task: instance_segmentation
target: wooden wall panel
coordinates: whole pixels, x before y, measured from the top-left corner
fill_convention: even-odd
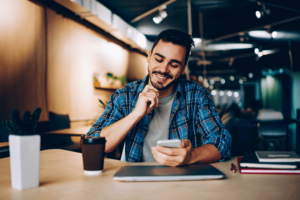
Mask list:
[[[118,76],[127,75],[128,72],[134,76],[144,78],[146,70],[136,70],[140,64],[145,69],[146,57],[138,53],[132,52],[112,39],[104,36],[70,19],[58,14],[51,9],[47,9],[48,60],[48,94],[49,110],[58,113],[69,113],[71,120],[81,120],[94,118],[95,119],[99,117],[103,111],[99,106],[98,99],[109,100],[112,92],[97,90],[93,89],[93,73],[104,74],[110,72]],[[136,61],[129,61],[129,59],[136,59]]]
[[[109,36],[105,36],[83,25],[61,15],[50,9],[46,8],[27,0],[0,1],[0,119],[9,119],[11,110],[14,109],[19,109],[22,114],[26,110],[32,111],[38,106],[42,108],[42,114],[40,120],[48,120],[48,110],[59,113],[65,114],[69,114],[72,120],[84,120],[99,117],[103,111],[99,106],[98,99],[108,100],[112,93],[107,91],[95,90],[93,87],[93,73],[104,74],[111,72],[118,76],[126,75],[131,79],[138,79],[143,78],[146,74],[146,57],[136,52],[132,52],[128,48],[118,41]]]
[[[143,79],[148,72],[147,66],[148,66],[146,59],[147,58],[146,56],[142,56],[141,54],[137,52],[131,51],[129,55],[128,64],[128,68],[127,72],[126,77],[131,80],[136,80]]]
[[[32,111],[37,107],[41,107],[42,109],[40,120],[47,120],[47,110],[45,77],[46,77],[45,31],[44,14],[44,8],[29,1],[21,0],[11,0],[7,1],[0,1],[0,119],[10,119],[10,113],[12,109],[19,109],[22,114],[26,110]]]

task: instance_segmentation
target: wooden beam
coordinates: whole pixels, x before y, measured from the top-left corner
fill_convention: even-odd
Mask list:
[[[188,0],[188,31],[189,35],[193,36],[192,35],[192,17],[191,14],[192,16],[191,11],[191,0]]]

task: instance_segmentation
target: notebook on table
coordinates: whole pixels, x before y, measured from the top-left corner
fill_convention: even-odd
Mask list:
[[[238,157],[237,160],[239,168],[240,173],[243,174],[288,174],[295,175],[299,174],[300,176],[300,170],[299,166],[295,169],[275,169],[257,168],[244,168],[240,166],[240,162],[242,159],[242,157]]]
[[[113,180],[122,181],[177,181],[196,180],[219,179],[225,178],[225,175],[217,169],[210,165],[206,164],[192,164],[194,165],[182,166],[178,167],[158,166],[125,166],[120,168],[116,173],[113,178]]]
[[[257,151],[255,152],[257,156],[257,157],[260,162],[300,162],[300,156],[294,152],[292,151]]]
[[[251,152],[252,153],[245,153],[245,154],[241,160],[240,162],[240,166],[243,168],[258,168],[283,169],[295,169],[297,168],[297,164],[294,162],[285,163],[269,162],[259,162],[258,158],[257,158],[256,154]]]

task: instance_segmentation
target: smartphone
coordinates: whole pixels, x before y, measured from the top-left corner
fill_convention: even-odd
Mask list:
[[[181,144],[181,140],[177,139],[173,139],[175,140],[161,140],[157,141],[157,145],[160,146],[168,147],[173,148],[179,148]]]

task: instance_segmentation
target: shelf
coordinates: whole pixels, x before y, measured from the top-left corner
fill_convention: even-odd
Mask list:
[[[109,92],[114,92],[118,89],[112,88],[108,88],[98,87],[94,87],[95,89],[100,90],[111,91]]]

